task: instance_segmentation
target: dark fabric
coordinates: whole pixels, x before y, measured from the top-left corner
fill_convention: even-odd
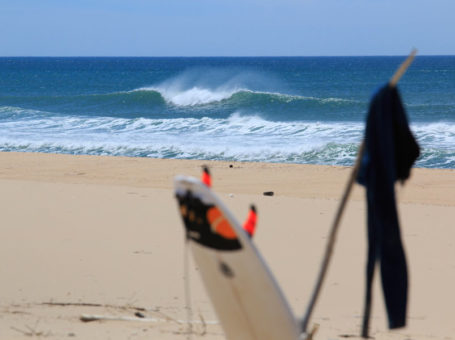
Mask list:
[[[368,336],[368,326],[371,304],[371,289],[376,263],[380,262],[382,285],[390,328],[397,328],[405,326],[406,318],[408,279],[406,260],[401,240],[396,206],[394,185],[397,180],[404,182],[410,175],[410,170],[414,162],[419,155],[419,148],[409,128],[404,108],[397,89],[386,85],[375,94],[370,104],[365,135],[365,149],[357,181],[366,186],[368,213],[367,221],[368,227],[368,253],[365,305],[362,336]]]

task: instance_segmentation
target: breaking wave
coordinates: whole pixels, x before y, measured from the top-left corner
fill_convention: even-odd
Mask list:
[[[19,103],[21,107],[37,109],[42,111],[75,116],[98,116],[132,118],[141,118],[194,117],[201,118],[205,116],[215,118],[226,118],[234,112],[242,112],[250,114],[260,112],[263,117],[271,121],[320,120],[322,116],[326,116],[330,119],[338,120],[350,120],[358,118],[364,108],[364,103],[338,98],[322,98],[281,93],[277,92],[257,91],[245,88],[223,89],[212,89],[195,86],[187,89],[179,90],[157,87],[146,87],[127,91],[102,94],[88,94],[72,96],[14,98],[10,102],[12,107]]]
[[[353,103],[354,101],[338,98],[321,98],[284,94],[276,92],[256,91],[241,88],[231,89],[211,89],[196,86],[188,89],[177,91],[170,89],[157,87],[141,88],[130,92],[147,92],[159,94],[167,103],[178,106],[190,106],[205,105],[220,102],[242,102],[246,103],[249,101],[253,102],[257,101],[270,102],[276,101],[285,103],[289,103],[295,101],[311,101],[323,103]]]

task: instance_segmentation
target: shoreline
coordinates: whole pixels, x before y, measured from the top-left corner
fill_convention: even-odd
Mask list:
[[[302,198],[314,198],[322,196],[332,199],[340,199],[352,167],[347,166],[327,165],[224,161],[144,158],[116,156],[78,155],[18,152],[0,152],[0,179],[40,181],[38,182],[80,183],[133,186],[133,187],[171,189],[173,185],[173,177],[182,174],[200,178],[202,165],[208,165],[212,172],[215,190],[226,193],[261,194],[265,191],[273,191],[278,195]],[[402,186],[397,183],[396,190],[399,203],[417,203],[455,206],[455,169],[412,168],[410,179]],[[349,199],[356,200],[364,200],[364,189],[359,185],[355,185]],[[255,177],[255,171],[262,171],[267,178],[266,180]],[[432,192],[437,188],[437,193]]]
[[[33,336],[56,338],[76,337],[84,339],[155,339],[172,340],[187,339],[187,324],[174,321],[187,319],[183,277],[184,235],[172,189],[172,178],[179,173],[200,177],[201,165],[206,164],[212,168],[213,188],[239,220],[245,219],[250,202],[258,207],[258,227],[254,241],[278,282],[296,317],[301,317],[309,299],[324,250],[328,231],[351,168],[332,166],[155,159],[122,157],[0,152],[0,206],[3,212],[0,242],[0,339],[27,339]],[[453,261],[455,250],[453,222],[455,218],[455,170],[412,169],[411,178],[398,192],[401,229],[410,271],[410,291],[407,328],[389,332],[377,274],[374,287],[371,333],[377,340],[435,339],[454,339],[455,329],[452,316],[451,292],[455,283],[455,268]],[[311,323],[321,324],[315,339],[358,338],[362,312],[366,238],[364,189],[356,185],[343,217],[333,259]],[[205,328],[194,324],[194,339],[216,340],[224,338],[220,325],[211,323],[216,317],[193,262],[191,261],[190,278],[193,319],[207,321]],[[158,322],[128,321],[81,322],[81,314],[133,317],[137,311]],[[263,191],[274,191],[274,197],[263,196]]]

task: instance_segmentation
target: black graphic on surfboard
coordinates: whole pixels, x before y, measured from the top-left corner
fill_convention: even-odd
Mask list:
[[[177,195],[180,211],[188,237],[200,244],[210,248],[221,250],[232,251],[241,249],[242,247],[233,228],[217,206],[204,204],[199,198],[193,196],[190,190],[183,195]]]

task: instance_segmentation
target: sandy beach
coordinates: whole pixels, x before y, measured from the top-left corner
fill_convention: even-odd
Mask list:
[[[202,163],[209,165],[213,174],[213,188],[239,219],[244,220],[250,203],[258,205],[259,219],[255,243],[274,274],[296,315],[302,317],[311,293],[324,249],[329,228],[351,168],[332,166],[223,162],[25,153],[0,153],[0,200],[1,212],[0,247],[0,339],[27,339],[31,337],[55,339],[188,339],[188,331],[184,284],[184,235],[173,194],[173,176],[180,174],[199,176]],[[376,276],[371,334],[376,339],[455,339],[454,306],[455,266],[455,170],[413,169],[412,176],[405,186],[397,188],[402,232],[410,273],[410,290],[407,328],[388,332],[380,287]],[[360,331],[363,303],[366,248],[364,189],[356,185],[344,216],[329,273],[312,321],[321,325],[315,339],[356,338]],[[190,276],[192,319],[197,320],[192,329],[192,339],[225,339],[194,265],[191,261]],[[101,315],[125,320],[82,322],[81,315]],[[274,197],[263,196],[263,191],[274,191]]]

